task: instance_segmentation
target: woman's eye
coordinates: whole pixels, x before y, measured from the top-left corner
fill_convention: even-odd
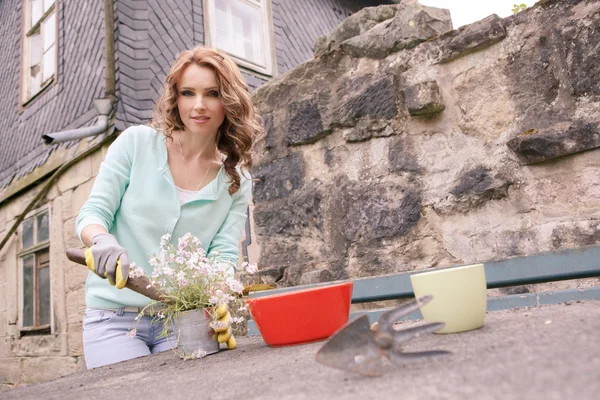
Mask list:
[[[211,97],[218,97],[219,95],[218,91],[212,90],[208,92],[208,96]]]
[[[183,90],[185,91],[181,91],[180,94],[182,96],[190,96],[194,94],[192,92],[188,90]]]

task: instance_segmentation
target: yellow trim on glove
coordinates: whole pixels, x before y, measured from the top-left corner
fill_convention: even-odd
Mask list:
[[[236,340],[233,335],[232,335],[226,343],[229,350],[232,350],[236,348],[237,347],[237,343]]]
[[[222,317],[228,313],[228,308],[226,303],[222,304],[215,309],[216,318],[220,320]]]
[[[120,289],[124,288],[127,282],[127,276],[123,277],[123,273],[121,265],[121,261],[120,258],[117,262],[116,273],[116,284],[115,286],[119,289]]]
[[[96,273],[95,268],[95,264],[93,255],[92,251],[92,247],[88,248],[84,251],[85,261],[87,266],[92,272]]]

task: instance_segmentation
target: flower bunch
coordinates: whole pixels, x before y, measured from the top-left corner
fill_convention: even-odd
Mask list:
[[[155,254],[150,258],[149,262],[153,269],[150,279],[151,285],[162,291],[164,303],[153,302],[146,307],[154,307],[160,304],[160,310],[156,315],[160,318],[166,318],[162,335],[168,335],[168,325],[180,312],[198,309],[207,309],[212,319],[210,325],[214,330],[221,326],[214,313],[215,308],[223,304],[227,304],[235,300],[241,302],[240,297],[244,288],[242,284],[233,277],[234,267],[232,263],[219,261],[217,251],[209,256],[201,246],[200,241],[188,232],[178,240],[177,246],[171,243],[169,234],[165,234],[161,239],[159,254]],[[129,276],[140,276],[141,267],[132,266]],[[246,270],[250,273],[256,270],[256,266],[244,263]],[[237,317],[232,317],[232,322],[237,323],[243,322],[245,318]]]

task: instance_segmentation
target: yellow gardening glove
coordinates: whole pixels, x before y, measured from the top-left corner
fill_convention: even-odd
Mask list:
[[[98,234],[92,240],[92,246],[84,251],[86,264],[90,270],[103,279],[107,278],[111,285],[121,289],[126,286],[129,270],[129,263],[127,253],[125,249],[119,245],[115,237],[109,234]]]
[[[223,327],[215,329],[215,334],[212,339],[216,339],[220,343],[226,343],[229,350],[236,349],[237,345],[236,340],[232,334],[231,323],[231,315],[228,309],[227,304],[223,304],[215,309],[216,317]]]

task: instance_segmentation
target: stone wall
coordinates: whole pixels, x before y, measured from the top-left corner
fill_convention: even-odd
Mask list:
[[[52,322],[51,334],[26,336],[22,336],[19,329],[18,312],[19,308],[18,235],[14,235],[0,254],[0,359],[1,383],[31,383],[56,378],[85,368],[83,357],[82,334],[82,320],[85,309],[84,288],[87,272],[86,268],[68,261],[65,255],[65,250],[72,247],[83,248],[75,233],[75,218],[90,192],[94,178],[105,155],[106,148],[97,152],[76,164],[61,176],[45,198],[40,203],[40,207],[47,207],[50,211],[50,254],[51,266],[50,271]],[[0,206],[0,237],[4,237],[26,205],[30,202],[41,187],[37,186],[21,195],[17,196]]]
[[[263,117],[266,133],[258,142],[254,194],[254,225],[260,249],[261,281],[289,285],[384,274],[455,264],[478,262],[600,243],[600,66],[600,1],[546,1],[503,20],[494,15],[453,32],[448,11],[425,7],[413,0],[396,5],[365,9],[344,21],[335,31],[317,41],[314,58],[257,90],[253,97]]]

